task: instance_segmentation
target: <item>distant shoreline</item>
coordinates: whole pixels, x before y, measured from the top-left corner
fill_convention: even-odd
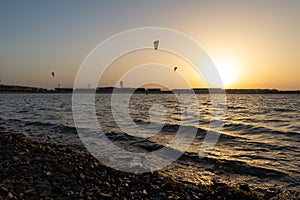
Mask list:
[[[87,88],[76,89],[75,91],[81,93],[90,93],[94,92],[102,94],[110,94],[114,91],[118,93],[128,93],[145,94],[143,93],[150,94],[170,94],[174,92],[183,94],[192,92],[192,90],[197,94],[207,94],[212,93],[219,94],[217,93],[236,94],[300,94],[300,90],[289,90],[267,89],[232,89],[210,88],[202,88],[182,89],[164,90],[157,88],[125,88],[103,87],[98,87],[96,90]],[[55,88],[54,90],[50,90],[43,88],[23,86],[13,85],[0,85],[0,94],[16,94],[14,93],[20,94],[29,93],[48,94],[69,93],[73,93],[73,88]]]

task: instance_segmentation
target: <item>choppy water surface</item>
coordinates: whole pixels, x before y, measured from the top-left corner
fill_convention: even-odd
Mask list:
[[[227,113],[223,130],[219,141],[207,158],[199,159],[198,154],[211,118],[210,102],[210,95],[197,95],[199,103],[192,106],[200,107],[200,113],[196,112],[191,116],[183,116],[188,126],[194,126],[198,131],[193,143],[184,155],[177,161],[170,166],[164,169],[165,173],[179,180],[198,182],[209,184],[213,182],[224,182],[234,185],[246,184],[257,190],[271,187],[281,189],[287,188],[300,191],[300,111],[300,96],[295,94],[227,94]],[[80,145],[73,122],[71,94],[0,94],[0,126],[12,131],[16,131],[41,140],[52,140],[69,145],[80,148]],[[168,145],[178,130],[182,117],[181,108],[174,96],[167,94],[152,94],[146,95],[138,94],[133,96],[129,105],[131,117],[138,126],[146,126],[150,121],[149,110],[153,104],[163,105],[166,112],[166,122],[162,124],[158,118],[153,117],[151,121],[164,128],[158,134],[148,138],[130,136],[119,129],[114,121],[110,105],[110,95],[102,94],[96,94],[96,110],[99,123],[110,140],[125,149],[132,151],[153,151]],[[161,111],[154,109],[152,115],[160,115]]]

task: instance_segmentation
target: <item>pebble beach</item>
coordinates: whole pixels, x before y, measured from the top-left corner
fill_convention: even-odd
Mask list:
[[[20,134],[1,131],[0,142],[1,142],[0,151],[1,158],[0,161],[0,199],[158,199],[250,199],[298,199],[300,194],[292,194],[287,192],[276,195],[273,193],[266,194],[264,197],[245,187],[238,188],[230,187],[224,184],[214,184],[210,186],[205,186],[188,183],[177,182],[156,172],[136,175],[117,171],[98,162],[94,157],[87,153],[78,152],[58,144],[49,142],[39,142],[26,137]]]
[[[1,130],[0,143],[1,141],[0,152],[1,157],[0,162],[0,199],[261,199],[263,198],[251,190],[230,187],[223,184],[209,186],[203,186],[190,183],[177,182],[160,174],[159,171],[151,173],[139,174],[131,174],[117,171],[99,163],[94,157],[87,153],[78,152],[58,144],[49,142],[39,142],[26,137],[20,134],[8,132]]]

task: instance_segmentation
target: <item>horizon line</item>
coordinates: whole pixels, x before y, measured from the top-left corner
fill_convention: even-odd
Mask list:
[[[83,90],[87,90],[108,89],[115,89],[122,90],[120,89],[126,90],[131,89],[129,90],[136,89],[152,90],[152,89],[164,91],[181,90],[217,90],[232,91],[236,90],[236,91],[240,90],[247,91],[255,91],[255,90],[259,91],[263,91],[284,92],[300,92],[300,89],[286,89],[282,90],[274,88],[270,89],[271,88],[228,88],[210,87],[206,87],[186,88],[175,88],[171,89],[165,88],[151,87],[153,88],[137,87],[122,87],[124,88],[111,86],[101,87],[92,88],[84,87],[81,88],[77,87],[56,87],[53,89],[46,88],[35,86],[14,85],[12,85],[0,84],[1,89],[0,92],[1,92],[5,91],[3,89],[7,87],[9,88],[16,87],[18,87],[14,89],[28,90],[32,89],[36,91],[38,91],[36,90],[48,92],[55,91],[61,90],[59,91],[68,90],[72,90],[76,89]]]

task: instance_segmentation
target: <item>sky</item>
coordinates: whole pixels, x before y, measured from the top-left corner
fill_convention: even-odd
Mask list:
[[[146,1],[141,0],[113,1],[46,0],[8,1],[3,0],[0,7],[0,76],[1,84],[25,85],[49,88],[57,87],[58,83],[62,87],[72,87],[78,70],[87,55],[101,42],[113,35],[126,30],[142,27],[160,27],[176,30],[194,39],[206,52],[216,66],[226,88],[276,88],[281,90],[300,89],[300,36],[300,0],[261,0],[247,1],[241,0],[213,1],[189,0],[185,1],[177,0],[156,0]],[[99,86],[116,84],[121,72],[126,73],[139,64],[144,64],[146,74],[141,70],[135,70],[124,82],[125,86],[133,86],[150,75],[163,79],[167,76],[171,87],[180,87],[175,77],[184,76],[193,87],[206,87],[205,82],[192,68],[187,62],[163,52],[156,53],[161,59],[156,59],[151,51],[145,50],[124,55],[114,61],[101,79]],[[178,71],[172,72],[174,65],[178,65]],[[55,72],[55,77],[51,76],[51,71]],[[157,64],[151,64],[155,59]],[[164,68],[171,67],[169,71]]]

